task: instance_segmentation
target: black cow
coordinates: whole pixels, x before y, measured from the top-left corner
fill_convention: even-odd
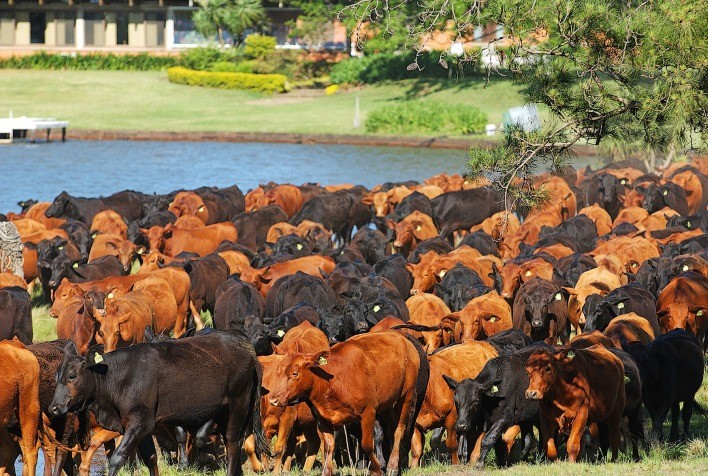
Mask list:
[[[73,343],[66,345],[64,359],[57,373],[57,388],[51,406],[51,413],[58,416],[83,408],[92,411],[101,427],[120,433],[124,436],[109,460],[109,476],[115,476],[136,448],[153,475],[157,474],[157,458],[151,434],[164,424],[177,425],[196,436],[197,445],[202,447],[214,422],[225,436],[227,457],[227,475],[243,475],[240,462],[240,451],[246,436],[252,432],[256,437],[256,451],[268,453],[268,443],[265,438],[259,412],[262,369],[252,347],[241,333],[221,331],[184,339],[139,344],[102,355],[92,348],[87,359],[79,356]],[[140,373],[140,378],[134,378],[136,368]]]
[[[661,333],[657,317],[655,299],[652,294],[637,283],[631,283],[615,289],[605,296],[597,308],[591,314],[585,314],[586,318],[586,323],[584,329],[585,332],[590,332],[594,330],[604,331],[612,319],[620,315],[632,312],[648,320],[656,336]]]
[[[483,255],[491,255],[499,257],[498,243],[488,234],[482,231],[478,231],[471,233],[467,233],[458,246],[466,245],[478,250]]]
[[[446,254],[452,251],[453,248],[449,242],[441,237],[439,236],[425,240],[419,243],[414,250],[412,250],[408,257],[408,261],[415,264],[419,263],[420,257],[430,251],[434,251],[439,254]]]
[[[82,261],[80,253],[76,246],[70,241],[60,237],[55,237],[49,240],[43,240],[38,243],[37,248],[37,275],[41,284],[45,302],[51,302],[51,288],[48,283],[50,281],[52,273],[52,262],[64,249],[67,255],[76,262]]]
[[[686,197],[686,193],[684,189],[678,185],[671,182],[662,185],[652,184],[647,188],[644,203],[644,207],[650,214],[658,211],[668,206],[677,212],[682,216],[689,216],[689,209]]]
[[[368,264],[373,265],[387,256],[391,254],[390,239],[380,231],[367,228],[362,228],[355,233],[351,241],[351,245],[357,247]]]
[[[499,356],[510,354],[512,354],[533,343],[532,339],[520,330],[516,329],[510,329],[493,335],[487,338],[486,341],[497,349]]]
[[[357,315],[351,312],[346,313],[347,304],[336,304],[328,309],[320,309],[320,319],[318,325],[319,329],[323,331],[331,345],[344,341],[355,334],[365,332],[369,329],[369,325],[362,319],[355,320],[352,316]]]
[[[300,302],[288,309],[268,323],[268,326],[271,331],[271,337],[273,341],[280,342],[287,331],[306,321],[316,327],[318,326],[320,317],[317,308],[305,302]]]
[[[72,218],[90,226],[94,216],[101,211],[109,209],[113,210],[119,214],[127,221],[137,220],[143,217],[142,203],[150,197],[139,192],[125,190],[114,194],[108,197],[90,198],[73,197],[64,191],[56,197],[45,213],[46,217],[67,218]]]
[[[267,320],[277,317],[289,308],[300,302],[306,302],[314,306],[319,309],[325,309],[329,308],[337,302],[337,297],[332,289],[326,285],[323,279],[299,271],[291,275],[282,277],[276,281],[269,291],[266,297],[265,308],[265,316]]]
[[[475,379],[466,379],[458,382],[447,376],[443,376],[454,393],[454,399],[458,417],[455,428],[458,433],[465,433],[481,421],[485,421],[486,429],[481,442],[481,449],[478,460],[473,463],[479,468],[483,467],[486,456],[492,447],[496,448],[497,463],[501,465],[506,464],[508,456],[506,445],[498,444],[503,434],[512,426],[520,425],[526,441],[523,453],[528,453],[533,426],[540,427],[540,409],[538,401],[528,400],[524,396],[529,384],[529,378],[525,368],[529,356],[534,352],[548,347],[543,344],[537,343],[509,355],[490,359]]]
[[[647,346],[640,343],[622,343],[622,347],[634,358],[640,371],[642,383],[642,399],[652,420],[653,435],[661,440],[663,423],[671,409],[672,416],[670,440],[675,442],[679,437],[678,422],[679,404],[683,401],[683,434],[687,437],[691,415],[694,409],[700,409],[695,401],[695,395],[701,386],[703,379],[704,367],[703,352],[698,340],[693,334],[682,329],[676,329],[661,335]]]
[[[465,307],[468,302],[475,297],[477,286],[485,284],[480,276],[473,270],[464,266],[462,263],[458,263],[446,273],[440,283],[436,283],[434,289],[434,294],[442,299],[452,312],[458,311]]]
[[[670,217],[667,223],[667,227],[680,226],[684,227],[689,230],[700,229],[704,232],[708,232],[708,210],[703,210],[694,215],[686,216],[679,216],[677,215]],[[708,189],[704,189],[704,195],[708,196]]]
[[[193,191],[202,198],[209,214],[209,219],[208,224],[230,221],[245,211],[245,198],[241,190],[235,185],[227,188],[205,187]]]
[[[78,261],[72,256],[66,247],[52,262],[51,269],[51,276],[47,284],[51,288],[55,290],[65,277],[72,283],[81,283],[103,279],[112,276],[120,276],[125,274],[123,266],[118,258],[114,256],[106,256],[98,258],[90,263],[84,264]]]
[[[272,225],[281,222],[287,221],[287,216],[280,206],[270,205],[259,209],[252,212],[242,213],[238,215],[231,220],[237,228],[238,236],[238,243],[255,252],[260,250],[265,242],[268,231]]]
[[[229,276],[229,267],[225,260],[215,253],[203,257],[193,258],[189,258],[182,262],[174,261],[168,266],[182,267],[188,274],[190,279],[190,298],[193,318],[198,317],[196,314],[204,310],[208,310],[212,316],[215,314],[216,294],[217,290],[221,284],[227,280]]]
[[[88,258],[93,242],[93,237],[87,225],[79,221],[70,219],[59,227],[67,233],[69,238],[74,244],[80,252],[80,258],[82,262],[87,262]]]
[[[131,221],[128,226],[127,235],[128,239],[132,241],[137,245],[149,247],[149,243],[145,235],[140,232],[140,228],[149,229],[155,226],[163,227],[170,223],[174,223],[178,218],[171,212],[164,210],[157,210],[145,214],[145,216],[139,220]]]
[[[586,271],[596,268],[597,264],[594,259],[586,255],[578,253],[566,256],[556,261],[554,265],[554,274],[553,281],[562,286],[571,287],[575,287],[580,275]]]
[[[492,189],[484,188],[476,188],[474,189],[464,190],[445,193],[431,200],[433,211],[433,218],[441,236],[452,243],[452,235],[455,230],[468,230],[492,215],[504,209],[504,201],[502,195]]]
[[[279,237],[276,243],[271,246],[271,251],[274,261],[282,261],[282,257],[287,256],[291,259],[313,255],[309,242],[306,239],[294,234],[290,234]]]
[[[535,341],[543,340],[552,345],[556,343],[558,336],[564,344],[569,338],[569,328],[567,294],[560,286],[542,278],[534,277],[521,286],[514,299],[512,313],[513,328],[521,330]]]
[[[639,283],[642,287],[648,291],[656,298],[658,297],[658,293],[660,278],[659,268],[663,265],[665,261],[670,261],[670,259],[666,257],[661,256],[659,257],[651,258],[646,260],[640,265],[639,269],[633,276],[635,282]]]
[[[406,267],[406,259],[399,253],[388,256],[374,264],[373,268],[373,272],[377,275],[385,278],[395,285],[400,297],[406,301],[410,296],[410,292],[413,282],[413,278],[411,273]]]
[[[542,239],[555,233],[564,233],[571,237],[576,249],[580,253],[587,253],[595,248],[597,233],[597,228],[595,224],[590,218],[585,215],[577,215],[562,223],[555,228],[543,226],[540,232],[540,238]]]
[[[584,179],[579,185],[579,189],[576,195],[578,202],[578,208],[596,204],[605,209],[613,220],[616,218],[622,205],[620,198],[625,192],[625,188],[621,181],[611,174],[598,172]]]
[[[403,199],[395,208],[393,216],[394,221],[399,222],[414,211],[418,211],[432,217],[433,215],[433,208],[430,199],[425,195],[415,191]]]
[[[236,276],[232,276],[216,288],[213,322],[215,329],[245,329],[246,325],[246,319],[250,316],[256,316],[263,319],[265,311],[265,300],[258,290],[250,283],[239,280]]]
[[[38,203],[38,201],[34,199],[29,199],[25,200],[17,201],[17,205],[21,207],[21,212],[22,214],[27,213],[32,206]]]
[[[302,209],[291,218],[289,222],[294,225],[298,225],[304,220],[309,220],[321,224],[333,233],[336,239],[349,243],[353,226],[353,223],[350,227],[350,210],[354,207],[356,200],[353,195],[349,194],[346,190],[341,190],[336,192],[318,196],[311,199],[304,203]]]
[[[31,344],[33,336],[33,328],[31,314],[31,300],[29,294],[25,289],[14,286],[8,287],[0,288],[0,340],[9,339],[16,337],[25,344]]]

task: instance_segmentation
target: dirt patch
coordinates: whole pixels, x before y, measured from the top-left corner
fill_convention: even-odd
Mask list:
[[[285,94],[274,95],[269,97],[248,101],[244,102],[247,104],[254,105],[270,106],[301,103],[310,101],[313,99],[324,96],[324,90],[320,89],[296,89]]]

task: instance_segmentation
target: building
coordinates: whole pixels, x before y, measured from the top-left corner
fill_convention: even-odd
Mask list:
[[[142,51],[167,52],[198,45],[206,41],[194,29],[191,18],[198,5],[191,0],[0,0],[0,51],[15,54],[39,50],[54,51],[104,51],[119,52]],[[298,43],[289,37],[289,23],[297,18],[300,10],[280,6],[276,3],[264,0],[267,12],[271,21],[272,35],[277,37],[279,45],[293,46]],[[346,41],[346,32],[342,33],[342,28],[333,28],[331,42]]]

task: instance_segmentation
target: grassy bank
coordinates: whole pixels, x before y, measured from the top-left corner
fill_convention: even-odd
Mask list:
[[[353,129],[355,97],[359,96],[362,125],[369,112],[386,104],[424,99],[474,105],[487,114],[490,123],[500,123],[503,114],[508,108],[522,104],[519,87],[506,80],[496,79],[487,86],[482,78],[467,78],[457,82],[430,80],[406,80],[341,92],[327,97],[323,90],[299,91],[271,96],[235,90],[221,90],[170,84],[165,72],[3,70],[0,76],[0,117],[6,117],[10,109],[15,116],[52,117],[69,120],[71,129],[93,129],[116,130],[278,132],[344,134],[363,133],[363,128]]]

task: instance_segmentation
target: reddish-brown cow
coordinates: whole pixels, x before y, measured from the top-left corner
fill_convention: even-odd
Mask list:
[[[708,279],[700,274],[691,271],[674,278],[660,293],[657,303],[657,313],[663,334],[679,327],[692,333],[703,342],[708,324]]]
[[[408,324],[420,325],[435,329],[421,332],[424,349],[429,354],[443,345],[443,330],[441,324],[444,317],[450,314],[450,310],[440,298],[433,294],[423,293],[419,293],[410,297],[406,302],[410,316]]]
[[[90,228],[92,235],[103,234],[108,234],[119,235],[123,239],[127,239],[127,231],[128,227],[121,215],[110,209],[96,213],[93,219]]]
[[[485,339],[498,333],[512,328],[511,308],[507,301],[494,291],[473,299],[461,310],[445,317],[444,322],[452,325],[456,342],[465,342]]]
[[[228,222],[206,226],[202,228],[185,230],[175,229],[173,224],[168,224],[164,227],[155,226],[149,229],[140,229],[148,238],[150,245],[150,250],[157,250],[169,256],[176,256],[183,252],[192,252],[201,256],[205,256],[215,251],[221,242],[225,240],[233,242],[237,241],[238,234],[235,226]]]

